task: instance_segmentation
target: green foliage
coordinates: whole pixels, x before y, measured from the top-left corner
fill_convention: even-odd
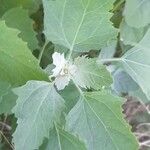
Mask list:
[[[32,51],[38,48],[38,42],[37,40],[35,31],[33,29],[33,21],[29,18],[28,13],[28,11],[21,8],[22,7],[16,7],[18,8],[13,8],[8,11],[4,14],[2,19],[4,19],[7,26],[14,28],[15,28],[21,31],[21,33],[19,35],[23,40],[24,41],[28,43],[28,46]]]
[[[64,101],[61,96],[57,93],[52,83],[45,82],[39,81],[31,81],[27,83],[27,84],[20,88],[15,89],[15,92],[18,96],[17,104],[14,109],[13,111],[18,119],[17,124],[18,122],[18,126],[13,136],[14,137],[15,149],[18,150],[27,150],[25,149],[31,150],[36,149],[41,145],[44,138],[45,137],[49,138],[49,130],[52,129],[55,122],[59,122],[61,114],[65,106],[64,105]]]
[[[78,103],[76,105],[70,112],[67,117],[67,120],[66,129],[70,132],[76,135],[77,135],[84,140],[88,148],[88,150],[115,150],[117,149],[126,150],[128,149],[137,150],[138,146],[137,142],[135,141],[134,136],[130,133],[130,129],[127,125],[123,118],[122,111],[121,107],[122,103],[121,99],[114,96],[104,91],[100,92],[86,93],[83,93],[81,96]]]
[[[69,149],[74,150],[86,150],[86,148],[83,142],[82,142],[77,138],[72,135],[64,130],[61,129],[56,126],[55,127],[51,132],[50,130],[50,136],[48,141],[41,150],[51,150],[49,149],[58,150],[71,150]]]
[[[37,149],[42,150],[138,150],[140,145],[133,134],[130,125],[125,121],[125,117],[122,105],[126,102],[118,96],[125,96],[123,95],[138,97],[143,104],[150,101],[150,51],[150,27],[149,10],[150,4],[149,0],[68,0],[0,0],[0,134],[4,134],[3,137],[8,136],[1,141],[0,136],[0,149],[8,149],[7,145],[17,150],[33,150]],[[6,114],[9,118],[3,118]]]
[[[150,87],[148,83],[150,82],[150,58],[150,51],[149,53],[150,45],[150,31],[149,29],[143,38],[139,43],[134,43],[134,47],[130,50],[121,58],[121,62],[123,65],[125,69],[134,80],[139,84],[143,91],[147,96],[150,100]]]
[[[11,109],[15,106],[17,97],[12,91],[12,87],[9,83],[2,81],[0,81],[0,114],[5,113],[11,113]]]
[[[140,42],[143,37],[145,34],[148,28],[149,27],[144,27],[143,29],[143,27],[136,29],[138,28],[131,27],[124,21],[123,20],[120,27],[121,31],[121,39],[124,43],[124,44],[128,45],[132,45],[132,43],[136,43]]]
[[[116,39],[117,31],[111,24],[110,19],[112,15],[109,11],[112,7],[114,0],[80,0],[60,0],[62,1],[43,0],[45,17],[44,20],[44,25],[45,29],[44,32],[46,35],[47,39],[51,41],[55,44],[58,44],[63,46],[71,50],[83,52],[84,51],[88,51],[92,49],[96,49],[98,50],[102,47],[113,40]]]
[[[80,57],[76,58],[74,63],[77,67],[78,68],[76,73],[73,77],[73,81],[80,86],[84,88],[92,88],[97,90],[100,89],[105,86],[109,86],[112,82],[112,78],[111,80],[110,74],[103,65],[97,63],[96,60],[97,59],[87,58],[83,56],[84,57]]]
[[[45,74],[42,70],[38,65],[37,61],[28,48],[26,43],[24,42],[18,37],[19,31],[15,29],[12,29],[7,27],[4,21],[0,21],[0,32],[1,30],[0,39],[0,69],[1,71],[0,76],[0,80],[2,80],[7,81],[13,85],[17,85],[24,84],[26,81],[34,79],[37,80],[45,80],[47,79]]]
[[[114,82],[113,83],[113,88],[119,95],[129,93],[129,92],[138,90],[139,88],[138,84],[123,70],[125,69],[119,68],[117,69],[112,73]]]
[[[8,10],[12,8],[20,6],[27,9],[31,12],[35,12],[38,8],[41,3],[41,0],[35,0],[37,1],[33,0],[0,0],[0,17]]]
[[[125,19],[128,25],[129,25],[133,27],[140,28],[138,27],[143,27],[149,24],[150,22],[149,18],[150,14],[150,1],[148,0],[126,0],[126,4],[124,13]]]

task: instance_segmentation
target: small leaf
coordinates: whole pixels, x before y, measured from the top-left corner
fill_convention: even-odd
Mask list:
[[[15,145],[15,150],[30,150],[37,149],[41,145],[44,138],[45,137],[49,138],[49,132],[53,127],[53,123],[55,122],[59,122],[60,120],[61,112],[63,111],[64,107],[64,101],[61,96],[57,93],[52,83],[50,83],[42,81],[28,81],[27,84],[19,88],[15,89],[15,92],[18,96],[17,104],[14,109],[15,116],[18,118],[17,124],[18,123],[17,129],[13,135],[13,141]]]
[[[11,113],[11,109],[15,106],[17,97],[12,91],[12,88],[10,84],[6,82],[2,81],[0,81],[0,114],[5,113]]]
[[[73,77],[74,82],[80,86],[80,87],[87,88],[92,88],[97,90],[102,88],[104,86],[109,86],[112,82],[112,80],[110,74],[103,65],[97,63],[96,60],[97,59],[87,58],[84,56],[82,57],[80,57],[76,58],[74,63],[77,67],[77,70]]]
[[[150,1],[148,0],[126,0],[125,10],[124,13],[125,19],[128,25],[134,27],[138,28],[146,26],[150,23],[150,18],[149,20],[150,12]]]
[[[36,37],[36,33],[33,29],[33,23],[32,19],[30,19],[28,15],[28,11],[20,7],[18,7],[16,8],[10,9],[10,10],[6,12],[2,18],[2,19],[6,21],[5,22],[8,27],[15,28],[21,31],[21,34],[20,32],[19,37],[21,37],[23,41],[27,42],[29,48],[33,51],[33,50],[38,48],[38,42]]]
[[[61,129],[56,126],[55,127],[50,133],[50,136],[47,143],[43,149],[40,150],[86,150],[84,143],[82,142],[77,138],[64,130]]]
[[[45,29],[44,33],[46,34],[47,39],[51,41],[55,44],[57,44],[65,47],[71,50],[72,51],[76,51],[80,52],[87,51],[94,49],[98,50],[102,47],[106,45],[113,40],[116,39],[117,33],[117,29],[115,29],[110,21],[110,19],[112,15],[109,11],[113,6],[113,2],[116,0],[60,0],[54,0],[56,1],[48,0],[43,0],[45,18],[44,19],[44,25]]]
[[[130,128],[123,118],[122,111],[121,107],[122,103],[120,99],[104,91],[100,92],[84,93],[82,94],[79,101],[76,105],[70,112],[66,119],[67,120],[66,127],[67,131],[79,136],[80,138],[84,140],[88,148],[88,150],[137,150],[138,148],[138,144],[135,138],[132,134],[130,130]]]
[[[0,76],[0,80],[3,80],[8,82],[12,84],[13,85],[18,85],[26,83],[29,80],[48,80],[46,75],[44,71],[40,68],[37,61],[28,48],[25,42],[22,41],[18,36],[19,32],[18,30],[9,28],[5,25],[4,21],[0,21],[0,33],[1,31],[0,38],[0,69],[1,71]]]

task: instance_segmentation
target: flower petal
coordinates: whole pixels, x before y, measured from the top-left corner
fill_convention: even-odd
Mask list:
[[[67,62],[66,61],[64,57],[64,53],[62,54],[61,54],[57,52],[55,52],[52,56],[53,60],[53,63],[56,67],[61,66],[65,66],[63,65]]]
[[[55,84],[58,90],[62,90],[69,84],[70,78],[67,76],[60,76],[55,79]]]
[[[69,71],[71,75],[74,75],[75,74],[77,70],[77,66],[75,65],[70,65],[69,67]]]

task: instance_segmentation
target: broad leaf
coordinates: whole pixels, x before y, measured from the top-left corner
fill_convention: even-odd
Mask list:
[[[5,13],[2,19],[4,19],[6,23],[7,26],[18,29],[22,32],[18,35],[23,39],[23,41],[27,42],[29,48],[33,51],[33,50],[38,48],[38,42],[36,37],[36,33],[33,29],[33,23],[32,19],[30,19],[28,15],[28,11],[23,9],[24,8],[19,7],[11,9]]]
[[[1,71],[0,76],[0,80],[3,80],[7,81],[13,85],[18,85],[23,84],[27,81],[33,79],[42,80],[46,80],[47,78],[46,74],[45,74],[39,66],[37,61],[32,54],[28,48],[25,42],[24,42],[18,37],[19,31],[15,29],[8,28],[5,24],[4,21],[0,21],[0,33],[1,31],[0,38],[0,69]]]
[[[150,56],[150,29],[149,29],[143,38],[139,43],[132,43],[133,48],[129,50],[120,58],[114,59],[115,58],[109,59],[104,59],[100,61],[104,62],[111,61],[117,61],[121,63],[127,73],[131,76],[133,80],[137,82],[140,87],[146,95],[149,100],[150,100],[150,85],[149,87],[150,79],[150,58],[149,60]]]
[[[87,88],[92,88],[97,90],[100,89],[105,86],[109,86],[112,82],[112,80],[110,74],[106,69],[106,67],[101,64],[98,64],[96,61],[96,59],[88,58],[87,58],[84,56],[76,58],[74,63],[77,67],[77,70],[73,77],[74,82],[80,86],[80,87]]]
[[[60,91],[61,96],[64,98],[66,107],[66,112],[69,112],[74,106],[77,102],[79,98],[80,94],[75,85],[71,82],[64,90]]]
[[[84,143],[82,142],[77,138],[64,130],[61,129],[56,126],[55,127],[50,133],[50,136],[47,143],[45,145],[42,149],[39,150],[71,150],[69,149],[74,150],[86,150]]]
[[[77,135],[84,140],[88,148],[88,150],[129,150],[127,149],[133,150],[137,150],[138,146],[137,142],[135,138],[132,134],[130,130],[130,128],[123,118],[121,106],[122,104],[121,99],[114,96],[104,91],[101,92],[85,93],[81,96],[79,101],[76,105],[70,112],[66,119],[67,120],[66,127],[67,130],[75,135]]]
[[[18,123],[17,129],[13,135],[13,141],[15,145],[15,150],[30,150],[37,149],[41,145],[44,138],[45,137],[49,138],[49,132],[53,127],[53,123],[55,122],[59,122],[61,113],[64,108],[64,101],[61,96],[57,93],[52,83],[45,82],[41,81],[28,81],[27,84],[22,87],[16,89],[15,92],[18,96],[17,104],[14,109],[15,116],[18,118],[17,124]]]
[[[12,91],[12,88],[10,84],[6,82],[2,81],[0,81],[0,114],[5,113],[11,113],[11,109],[15,106],[17,97]]]
[[[115,70],[113,74],[112,73],[113,78],[113,82],[114,81],[112,85],[113,90],[118,94],[120,95],[122,94],[129,93],[131,91],[135,91],[139,89],[139,87],[137,83],[122,69],[120,68],[116,70]]]
[[[132,43],[137,43],[141,41],[141,40],[144,36],[147,31],[148,27],[144,27],[138,28],[139,29],[130,26],[124,21],[122,21],[120,28],[120,34],[121,42],[122,40],[124,44],[128,45],[132,45]]]
[[[108,11],[112,8],[114,0],[60,0],[54,0],[56,1],[48,0],[43,0],[44,8],[44,17],[45,15],[44,22],[45,29],[44,33],[45,33],[47,38],[55,44],[61,45],[71,50],[78,51],[88,51],[92,49],[99,49],[104,46],[108,43],[115,39],[117,34],[117,30],[113,28],[112,24],[110,21],[112,14]]]
[[[126,53],[121,59],[121,63],[122,63],[127,73],[139,84],[143,91],[147,96],[150,100],[150,85],[149,87],[150,79],[150,41],[150,30],[148,30],[148,31],[141,41],[138,43],[134,43],[134,48],[133,48]]]
[[[104,59],[111,58],[115,55],[117,44],[117,42],[115,41],[113,42],[107,46],[101,49],[99,57],[99,59]]]
[[[129,93],[129,97],[130,96],[137,98],[138,98],[138,100],[142,103],[149,103],[149,100],[145,94],[141,89],[140,86],[138,89],[134,91],[130,91]]]
[[[126,4],[124,13],[125,19],[128,25],[132,26],[133,27],[140,28],[138,27],[143,27],[149,24],[150,22],[149,15],[150,17],[150,1],[148,0],[126,0]]]
[[[34,12],[38,9],[40,4],[41,4],[41,0],[0,0],[0,17],[8,10],[12,8],[20,6],[29,10],[30,12],[30,13]]]

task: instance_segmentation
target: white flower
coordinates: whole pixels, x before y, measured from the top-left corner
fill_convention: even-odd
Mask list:
[[[73,76],[76,71],[77,70],[75,65],[74,65],[69,62],[64,58],[64,54],[61,54],[57,52],[56,52],[52,55],[53,61],[53,63],[56,67],[52,70],[53,74],[52,76],[55,77],[55,84],[58,90],[62,90],[63,89],[68,85],[70,80],[71,80],[72,74]]]

